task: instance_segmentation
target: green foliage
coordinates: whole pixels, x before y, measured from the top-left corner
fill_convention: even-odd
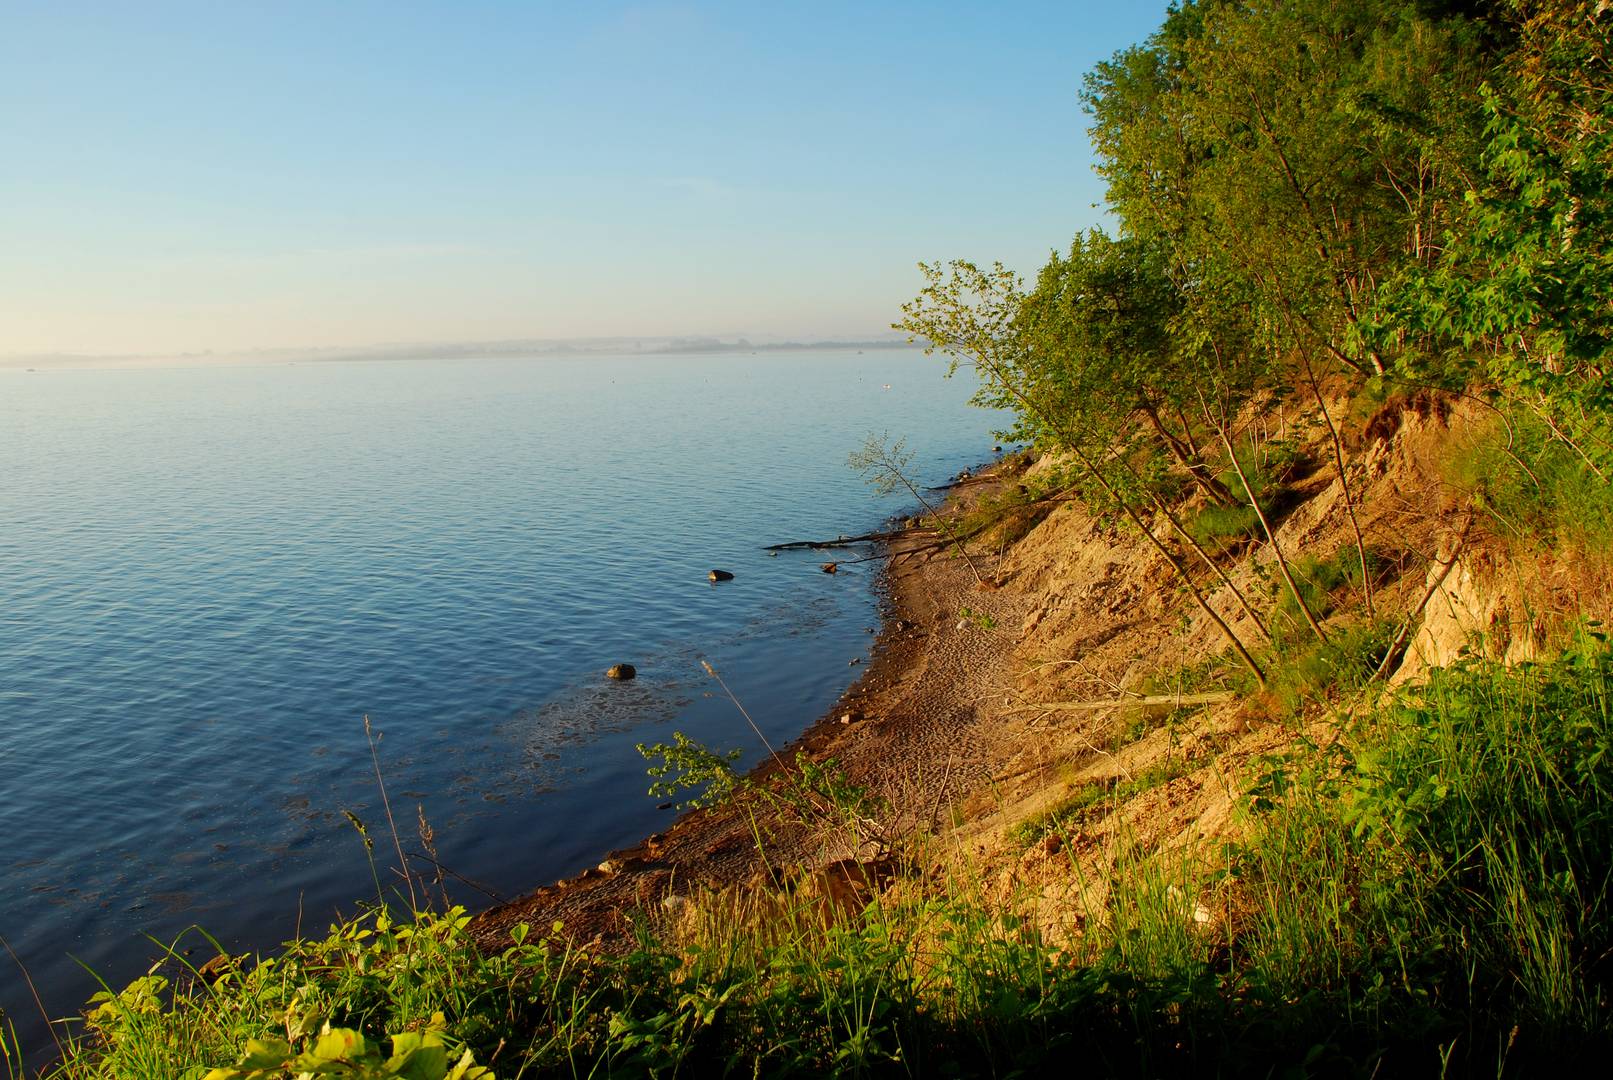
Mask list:
[[[206,1073],[202,1080],[271,1080],[294,1072],[300,1076],[325,1076],[355,1080],[495,1080],[492,1072],[476,1065],[468,1049],[454,1063],[438,1030],[402,1032],[391,1037],[392,1053],[386,1056],[358,1031],[324,1025],[318,1035],[302,1041],[303,1049],[283,1039],[249,1039],[240,1060],[232,1067],[215,1068]]]
[[[977,611],[967,606],[959,608],[959,618],[970,623],[978,629],[986,631],[995,630],[998,625],[997,620],[993,616],[986,612]]]
[[[818,763],[802,752],[792,758],[792,767],[774,782],[758,789],[763,796],[792,819],[812,830],[842,835],[854,852],[869,840],[887,848],[891,839],[881,824],[888,803],[864,786],[852,782],[834,757]]]
[[[1292,646],[1272,668],[1272,676],[1268,688],[1285,714],[1298,714],[1306,705],[1329,700],[1364,686],[1377,670],[1394,638],[1396,627],[1385,620],[1332,627],[1327,642],[1321,642],[1312,637]]]
[[[997,264],[987,271],[967,261],[919,266],[927,281],[917,298],[903,307],[904,319],[896,326],[957,362],[972,362],[983,378],[975,403],[1013,412],[1018,419],[1010,437],[1071,454],[1080,465],[1072,487],[1096,513],[1152,503],[1171,487],[1169,462],[1214,489],[1214,481],[1197,451],[1182,410],[1198,391],[1216,388],[1203,349],[1170,346],[1164,328],[1172,317],[1174,289],[1146,248],[1094,232],[1077,240],[1066,257],[1055,256],[1028,293],[1018,277]],[[1222,488],[1216,498],[1231,501]]]
[[[1218,474],[1217,479],[1237,495],[1240,500],[1247,502],[1251,493],[1263,508],[1269,508],[1281,498],[1282,485],[1291,479],[1304,463],[1304,459],[1298,447],[1290,440],[1263,440],[1256,448],[1241,443],[1237,448],[1238,464],[1244,476],[1240,478],[1237,471],[1229,465]],[[1248,480],[1248,490],[1244,485],[1244,480]]]
[[[1471,90],[1480,76],[1471,24],[1459,18],[1430,19],[1416,5],[1390,0],[1341,5],[1317,0],[1272,5],[1185,3],[1174,8],[1149,44],[1122,52],[1089,75],[1086,96],[1110,203],[1132,235],[1169,247],[1179,281],[1190,283],[1189,322],[1235,351],[1240,369],[1263,353],[1302,348],[1325,350],[1363,368],[1372,360],[1346,352],[1347,333],[1376,277],[1403,258],[1409,241],[1418,253],[1443,222],[1470,156]]]
[[[1613,397],[1607,374],[1613,354],[1613,260],[1607,248],[1613,233],[1613,15],[1604,4],[1592,2],[1515,0],[1505,6],[1519,38],[1483,92],[1484,129],[1481,167],[1435,263],[1405,267],[1388,283],[1369,338],[1406,345],[1400,364],[1413,377],[1495,389],[1550,423],[1555,435],[1604,468],[1613,462],[1605,431]]]
[[[1340,606],[1340,591],[1345,585],[1360,588],[1360,556],[1352,544],[1340,548],[1327,558],[1307,555],[1294,560],[1290,567],[1298,592],[1317,619],[1325,619]],[[1278,590],[1270,627],[1278,648],[1283,651],[1309,643],[1313,638],[1295,597],[1285,586]],[[1369,552],[1368,569],[1372,570],[1375,564]]]
[[[1187,531],[1199,544],[1212,553],[1225,550],[1242,541],[1261,536],[1259,517],[1253,506],[1212,506],[1203,507],[1186,523]]]
[[[732,793],[741,782],[733,767],[743,753],[737,749],[719,753],[675,730],[672,745],[658,742],[652,745],[636,743],[636,750],[651,763],[646,773],[654,779],[648,793],[655,798],[676,799],[691,790],[696,793],[676,804],[678,809],[705,807],[721,801]]]
[[[1577,452],[1552,435],[1546,425],[1531,417],[1516,417],[1510,424],[1496,423],[1447,461],[1447,478],[1491,521],[1495,530],[1529,555],[1556,549],[1605,558],[1613,554],[1613,489]]]
[[[1613,938],[1606,897],[1613,870],[1613,814],[1606,796],[1613,779],[1613,655],[1593,640],[1583,650],[1551,664],[1510,670],[1474,661],[1434,675],[1429,685],[1378,716],[1332,770],[1279,771],[1265,790],[1261,832],[1238,855],[1237,872],[1252,903],[1238,937],[1255,987],[1268,999],[1305,985],[1311,1008],[1325,1009],[1356,997],[1376,1025],[1460,1029],[1464,1013],[1482,1029],[1503,1031],[1513,1025],[1541,1040],[1605,1041],[1613,1024],[1605,959]]]

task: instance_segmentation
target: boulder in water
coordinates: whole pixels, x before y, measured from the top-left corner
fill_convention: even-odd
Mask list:
[[[631,664],[619,663],[610,667],[605,673],[607,678],[620,681],[630,680],[636,677],[636,668]]]

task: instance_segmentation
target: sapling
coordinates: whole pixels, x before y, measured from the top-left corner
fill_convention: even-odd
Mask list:
[[[951,540],[979,584],[985,587],[986,581],[966,549],[963,537],[958,533],[955,524],[933,507],[908,475],[913,454],[905,449],[905,439],[898,439],[893,445],[889,441],[889,435],[877,436],[870,433],[861,449],[849,455],[848,462],[881,496],[891,494],[900,487],[906,489],[923,507],[927,514]]]

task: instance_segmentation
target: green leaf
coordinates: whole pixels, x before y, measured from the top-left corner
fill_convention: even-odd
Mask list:
[[[365,1057],[369,1050],[367,1041],[361,1033],[355,1030],[342,1028],[328,1029],[319,1037],[311,1053],[315,1058],[331,1061],[352,1061]]]

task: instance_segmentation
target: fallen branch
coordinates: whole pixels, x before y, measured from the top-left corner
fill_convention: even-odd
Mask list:
[[[1000,479],[997,475],[990,473],[981,473],[953,480],[943,484],[927,486],[926,490],[933,491],[948,491],[970,485],[994,481]]]
[[[1236,695],[1230,691],[1217,691],[1196,694],[1174,695],[1130,696],[1120,698],[1078,702],[1041,702],[1029,703],[1006,710],[1011,712],[1035,709],[1051,711],[1097,711],[1108,708],[1126,705],[1157,706],[1168,705],[1179,706],[1215,704],[1231,700]]]
[[[796,541],[766,546],[762,550],[771,551],[798,550],[808,549],[819,550],[846,547],[864,543],[875,543],[886,542],[910,535],[920,530],[903,528],[898,530],[871,533],[850,537],[839,537],[833,540],[823,541]]]
[[[1470,511],[1455,541],[1451,554],[1436,578],[1430,583],[1418,604],[1408,613],[1396,637],[1379,665],[1367,683],[1373,682],[1387,675],[1403,656],[1412,630],[1430,601],[1439,590],[1460,559],[1475,516]]]

